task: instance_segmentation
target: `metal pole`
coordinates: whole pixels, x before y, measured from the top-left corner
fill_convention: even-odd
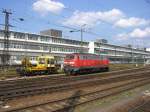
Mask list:
[[[116,46],[115,48],[115,58],[114,59],[116,60],[114,60],[116,64],[117,60],[116,51]]]
[[[135,56],[135,62],[136,60],[135,64],[136,63],[135,65],[137,68],[138,64],[138,56]]]
[[[146,62],[145,58],[145,54],[144,57],[144,67],[145,65],[145,60]]]
[[[83,24],[81,27],[80,32],[81,30],[81,53],[83,53],[84,52],[83,47],[83,29],[85,25],[86,27],[86,24]]]
[[[81,30],[81,53],[83,53],[83,31],[82,26],[80,32]]]
[[[131,54],[132,58],[131,56],[132,60],[132,64],[133,64],[133,60],[134,62],[133,57],[133,48],[131,48]]]
[[[3,65],[5,66],[9,64],[9,58],[10,60],[9,51],[9,15],[13,13],[9,12],[5,9],[3,12],[5,15],[5,28],[4,35],[5,33],[4,38],[4,46],[2,60]]]
[[[99,43],[99,56],[101,53],[101,45],[100,44],[102,43]]]
[[[83,53],[83,27],[87,24],[84,24],[82,25],[80,30],[72,31],[69,32],[80,32],[81,33],[80,37],[81,41],[80,39],[81,45],[80,43],[81,48],[80,52]]]

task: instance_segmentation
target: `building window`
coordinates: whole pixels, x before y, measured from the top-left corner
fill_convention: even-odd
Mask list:
[[[33,50],[40,50],[41,49],[39,45],[28,45],[27,48]]]
[[[25,39],[25,34],[23,33],[16,33],[18,32],[14,33],[14,38],[21,39]]]
[[[0,43],[0,48],[4,48],[4,43]]]
[[[29,34],[28,36],[28,40],[36,40],[34,41],[38,40],[38,36],[33,34]]]
[[[50,37],[42,36],[40,38],[41,41],[49,42],[50,41]]]
[[[2,31],[0,31],[0,37],[4,37],[4,32]]]
[[[48,47],[49,46],[43,46],[43,49],[41,50],[48,51],[49,50]]]

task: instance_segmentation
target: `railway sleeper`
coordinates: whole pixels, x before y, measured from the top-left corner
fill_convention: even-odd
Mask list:
[[[46,93],[44,92],[48,93],[46,92],[51,92],[63,90],[74,88],[73,86],[72,88],[71,84],[69,88],[68,85],[64,85],[66,86],[62,85],[60,86],[48,88],[40,88],[42,89],[37,88],[36,90],[32,90],[32,89],[24,91],[23,90],[21,91],[16,91],[18,92],[14,91],[15,92],[11,93],[6,94],[5,92],[5,96],[4,94],[3,98],[8,99],[20,96],[24,96],[37,94]],[[115,82],[120,81],[122,80],[114,79],[116,80],[110,81],[108,82],[111,83],[115,81]],[[104,81],[99,83],[103,84],[107,82],[109,81]],[[84,86],[88,86],[90,84],[84,84]],[[96,82],[96,83],[93,84],[100,84]],[[125,78],[121,79],[124,80],[124,79]],[[136,78],[138,78],[137,76]],[[126,79],[128,79],[127,77]],[[130,80],[130,77],[129,78]],[[1,96],[2,98],[2,95]]]

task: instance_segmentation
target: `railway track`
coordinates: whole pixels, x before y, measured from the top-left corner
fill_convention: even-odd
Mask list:
[[[3,100],[7,100],[18,97],[33,95],[44,93],[55,92],[61,90],[65,90],[73,88],[80,86],[81,87],[90,86],[88,85],[104,84],[109,82],[110,83],[113,81],[117,81],[129,79],[135,77],[135,78],[144,77],[149,77],[150,70],[144,71],[139,72],[138,70],[136,71],[133,72],[135,73],[130,73],[130,75],[127,71],[123,73],[120,76],[120,73],[114,75],[102,76],[97,75],[93,76],[94,75],[89,76],[85,77],[87,76],[68,77],[57,79],[43,80],[32,82],[33,81],[27,82],[19,82],[10,84],[6,83],[7,84],[1,84],[0,87],[0,99]],[[141,75],[141,74],[145,74],[146,75]]]
[[[22,107],[7,109],[1,110],[1,112],[68,112],[73,109],[77,106],[82,105],[84,104],[98,99],[107,97],[112,95],[117,94],[121,92],[126,91],[133,88],[144,85],[148,83],[150,83],[150,79],[146,78],[141,78],[129,80],[121,81],[117,83],[115,82],[114,84],[109,85],[111,84],[105,84],[105,87],[102,88],[98,90],[89,92],[88,93],[84,92],[83,91],[79,89],[80,90],[75,91],[73,95],[68,97],[52,101],[40,102],[37,103],[32,105],[27,105]]]
[[[136,72],[140,71],[144,71],[146,69],[144,68],[140,68],[138,69],[134,69],[124,70],[112,72],[109,72],[101,74],[99,73],[86,75],[76,76],[63,76],[65,75],[61,76],[48,76],[44,77],[46,76],[42,77],[44,76],[40,77],[31,77],[18,79],[12,80],[8,80],[0,81],[0,88],[3,87],[19,86],[20,85],[29,85],[33,83],[41,83],[52,82],[57,83],[57,81],[66,81],[71,80],[73,81],[78,80],[82,80],[94,78],[105,77],[109,76],[113,74],[114,75],[116,75],[124,73]]]
[[[140,105],[141,106],[134,108],[136,109],[134,109],[129,112],[150,112],[150,101],[148,102],[144,103],[146,104]]]
[[[40,103],[41,102],[31,105],[30,105],[23,107],[19,107],[8,109],[1,109],[0,112],[10,112],[15,111],[19,112],[21,111],[38,112],[37,108],[42,107],[40,108],[45,109],[45,105],[52,105],[50,106],[51,107],[47,106],[49,110],[48,112],[50,111],[54,112],[55,111],[61,111],[67,109],[73,108],[78,105],[79,105],[101,98],[111,95],[134,88],[138,86],[142,86],[142,85],[150,83],[150,70],[147,68],[139,68],[141,69],[136,69],[123,71],[107,73],[104,75],[94,74],[96,75],[78,76],[73,76],[65,77],[67,76],[55,77],[57,76],[50,78],[50,77],[42,79],[43,78],[37,79],[39,78],[31,79],[15,81],[6,81],[0,82],[0,98],[3,102],[4,101],[25,96],[41,94],[42,93],[55,93],[55,92],[59,93],[67,91],[75,91],[77,90],[73,96],[69,96],[65,98],[53,101],[48,101]],[[103,85],[104,87],[103,89],[90,92],[87,93],[82,91],[83,88],[96,86],[97,85]],[[69,100],[67,99],[72,99],[74,103],[75,101],[76,103],[76,97],[79,101],[75,104],[71,104],[72,106],[68,105]],[[56,105],[59,107],[55,108],[55,106]],[[42,112],[46,112],[48,111],[44,111]],[[85,101],[82,100],[84,99]]]
[[[1,84],[10,83],[8,84],[13,83],[19,83],[21,80],[21,82],[28,81],[36,81],[47,80],[52,79],[52,80],[56,78],[66,78],[71,77],[69,78],[75,77],[73,76],[67,76],[63,74],[58,74],[60,75],[54,74],[56,75],[49,75],[39,76],[25,77],[17,78],[2,80],[0,80],[0,86]],[[85,78],[86,77],[86,78],[91,77],[89,78],[94,77],[100,74],[103,76],[104,75],[118,74],[123,73],[127,73],[136,71],[140,71],[145,69],[145,67],[141,67],[139,68],[129,69],[116,71],[108,72],[98,73],[90,74],[86,74],[86,76],[84,75],[80,76],[74,76],[76,77],[81,77]]]

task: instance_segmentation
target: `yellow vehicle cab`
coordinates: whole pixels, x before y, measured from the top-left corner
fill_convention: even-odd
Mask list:
[[[58,68],[57,63],[57,61],[55,57],[53,56],[39,56],[38,58],[37,56],[36,63],[37,61],[36,65],[32,65],[29,59],[28,57],[27,59],[27,57],[22,60],[22,65],[23,67],[17,70],[18,73],[22,75],[41,75],[46,74],[57,73]]]

